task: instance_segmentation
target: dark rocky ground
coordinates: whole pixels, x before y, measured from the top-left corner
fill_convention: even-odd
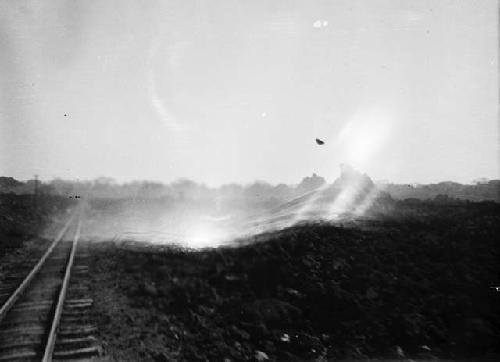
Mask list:
[[[500,250],[497,238],[500,230],[500,205],[493,203],[418,203],[398,202],[392,216],[337,225],[306,225],[270,235],[266,241],[240,247],[198,251],[128,242],[95,243],[91,248],[91,273],[100,336],[108,359],[119,361],[183,361],[326,360],[380,358],[405,359],[476,360],[499,357],[500,350],[500,294],[490,287],[500,284]]]
[[[500,294],[490,287],[500,285],[500,252],[497,240],[500,226],[500,205],[492,202],[472,203],[453,200],[436,200],[429,202],[410,200],[396,202],[383,214],[371,213],[369,219],[351,221],[333,225],[319,224],[296,227],[259,237],[260,242],[233,248],[197,251],[133,242],[92,243],[90,272],[93,284],[94,311],[107,359],[119,361],[219,360],[224,361],[255,360],[327,360],[379,358],[384,359],[465,360],[498,359],[500,340]],[[12,267],[26,257],[41,254],[50,240],[48,236],[61,227],[72,205],[72,200],[57,196],[0,195],[0,282]]]

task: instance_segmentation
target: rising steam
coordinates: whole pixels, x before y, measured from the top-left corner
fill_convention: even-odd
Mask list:
[[[235,185],[227,188],[213,189],[187,181],[172,184],[168,190],[161,185],[145,185],[133,192],[135,196],[131,205],[125,205],[117,212],[110,213],[104,212],[90,220],[94,223],[90,229],[106,239],[147,241],[159,244],[173,244],[195,249],[225,245],[232,245],[232,240],[252,237],[258,234],[281,229],[305,222],[335,222],[343,219],[363,216],[369,211],[379,195],[380,190],[367,175],[360,172],[350,165],[342,164],[339,178],[332,184],[327,184],[321,177],[322,184],[315,184],[310,188],[287,186],[290,195],[288,199],[279,197],[275,193],[277,189],[270,185],[263,184],[246,187]],[[388,140],[390,128],[390,119],[382,117],[380,112],[371,112],[362,117],[358,115],[346,123],[334,142],[334,152],[357,165],[365,165],[376,161],[375,156]],[[153,103],[166,119],[171,120],[168,113],[158,98],[153,80],[151,86]],[[180,129],[176,123],[169,121],[169,127]],[[262,200],[258,199],[262,193],[266,194]],[[94,239],[99,235],[92,235]]]

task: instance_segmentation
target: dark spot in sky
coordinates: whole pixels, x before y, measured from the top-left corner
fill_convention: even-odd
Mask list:
[[[64,117],[67,117],[67,114],[64,114]]]
[[[316,143],[319,145],[323,145],[324,143],[325,142],[317,138],[316,139]]]

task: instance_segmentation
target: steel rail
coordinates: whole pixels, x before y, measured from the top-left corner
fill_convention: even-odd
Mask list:
[[[46,260],[61,240],[66,232],[71,222],[75,217],[76,213],[73,214],[66,223],[63,228],[59,233],[43,256],[41,257],[39,261],[27,276],[0,309],[0,322],[2,320],[12,307],[25,290],[44,264]]]
[[[73,241],[71,250],[66,267],[65,273],[63,281],[59,295],[57,305],[55,310],[53,319],[50,331],[45,348],[44,354],[42,362],[51,362],[55,344],[57,332],[63,309],[66,295],[71,275],[71,271],[76,251],[81,228],[81,214],[80,216],[76,232]]]

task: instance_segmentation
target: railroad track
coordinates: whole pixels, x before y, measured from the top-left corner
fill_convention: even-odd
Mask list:
[[[19,274],[5,280],[18,280],[17,285],[0,286],[5,294],[9,287],[13,289],[8,298],[0,307],[0,361],[41,361],[46,362],[54,360],[95,360],[101,352],[97,342],[93,335],[96,330],[88,314],[93,301],[89,298],[90,290],[86,276],[88,271],[87,262],[88,254],[78,246],[82,220],[82,207],[73,214],[44,254],[30,272],[20,281]],[[70,241],[63,237],[68,234],[74,235]]]

